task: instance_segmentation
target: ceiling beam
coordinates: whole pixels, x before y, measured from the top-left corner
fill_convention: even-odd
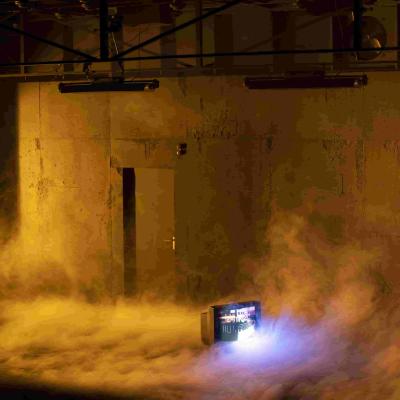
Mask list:
[[[214,66],[199,68],[179,68],[164,70],[160,68],[144,69],[135,69],[125,70],[124,75],[126,79],[144,79],[180,77],[209,76],[275,76],[273,69],[273,63],[256,67],[246,66],[235,66],[228,71],[223,68],[217,68]],[[400,72],[399,68],[396,62],[380,61],[361,65],[357,63],[350,64],[346,69],[338,71],[333,63],[312,63],[303,65],[303,75],[307,73],[312,74],[316,71],[330,73],[365,73],[374,71],[389,72]],[[40,72],[0,74],[0,82],[8,80],[19,82],[33,82],[48,81],[52,82],[71,81],[87,81],[87,75],[79,71],[68,73],[60,71],[56,72]],[[96,78],[101,79],[110,79],[110,71],[102,71],[96,74]],[[282,77],[282,73],[278,76]]]
[[[209,57],[256,56],[269,56],[295,54],[320,54],[343,53],[353,53],[355,52],[354,48],[338,48],[332,49],[312,49],[276,50],[264,51],[242,52],[207,53],[199,54],[195,53],[147,56],[141,56],[125,58],[122,61],[144,61],[168,59],[186,59],[202,57]],[[67,63],[72,64],[81,64],[89,62],[92,63],[100,63],[114,61],[114,59],[102,60],[96,58],[93,60],[83,60],[67,61],[63,60],[47,61],[26,62],[22,63],[0,63],[0,67],[5,67],[27,65],[27,66],[40,65],[62,65]],[[400,46],[392,46],[388,47],[383,47],[378,50],[381,52],[400,51]],[[363,48],[358,50],[358,52],[376,52],[376,48]]]

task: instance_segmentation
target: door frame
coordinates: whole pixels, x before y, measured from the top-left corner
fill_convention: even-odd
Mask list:
[[[111,139],[111,146],[110,173],[110,202],[109,200],[111,226],[109,230],[109,237],[111,245],[111,269],[110,278],[111,294],[114,299],[125,297],[124,278],[125,274],[124,253],[123,207],[123,168],[144,168],[173,169],[175,172],[177,160],[176,149],[180,141],[176,139],[138,139],[134,140],[120,139]],[[175,222],[176,220],[176,208],[175,211]]]

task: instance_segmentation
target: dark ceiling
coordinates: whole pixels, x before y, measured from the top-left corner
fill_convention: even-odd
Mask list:
[[[196,27],[196,50],[185,50],[185,56],[195,52],[197,57],[203,57],[204,53],[214,54],[212,50],[203,49],[201,24],[192,21],[194,15],[208,17],[231,7],[232,0],[107,0],[108,10],[103,29],[101,29],[100,0],[0,0],[0,43],[2,51],[0,55],[0,78],[16,77],[25,79],[36,72],[34,65],[49,65],[46,76],[59,78],[60,64],[71,64],[64,67],[63,73],[69,71],[70,75],[82,74],[88,72],[80,65],[73,67],[73,63],[85,63],[100,54],[101,61],[109,61],[107,57],[101,55],[101,44],[108,48],[110,58],[121,52],[132,56],[132,47],[138,43],[137,33],[143,25],[145,30],[152,24],[161,25],[160,32],[164,40],[165,30],[188,22]],[[268,59],[264,65],[254,63],[265,73],[266,66],[275,71],[276,65],[292,57],[294,63],[294,51],[305,49],[318,54],[320,48],[325,53],[338,51],[332,61],[306,60],[311,65],[295,65],[290,68],[321,70],[329,69],[352,70],[365,69],[364,61],[378,61],[376,65],[368,64],[368,68],[398,69],[399,62],[388,58],[379,59],[380,52],[373,49],[371,36],[379,38],[379,47],[392,46],[392,51],[397,51],[397,44],[400,37],[396,27],[398,23],[388,24],[393,18],[387,12],[394,13],[394,18],[400,19],[400,8],[396,0],[243,0],[238,3],[262,7],[270,12],[269,26],[260,28],[252,43],[239,43],[237,48],[230,45],[233,35],[233,22],[214,32],[214,44],[216,57],[226,52],[242,51],[247,58],[249,49],[260,55],[265,43],[271,43],[274,52],[284,51],[293,53]],[[219,57],[220,62],[187,63],[183,58],[175,63],[162,62],[156,76],[183,73],[193,74],[240,73],[230,64],[229,68],[222,61],[229,62],[229,57]],[[362,11],[357,11],[360,16],[366,11],[385,8],[382,23],[378,24],[380,16],[378,11],[377,17],[357,18],[360,22],[359,30],[362,47],[371,48],[375,52],[354,54],[353,47],[354,26],[352,12],[357,4],[362,6]],[[310,43],[296,43],[296,31],[320,22],[321,30],[332,36],[319,44],[312,41],[317,36],[314,30]],[[160,56],[160,51],[148,48],[142,37],[141,49],[147,58]],[[175,55],[176,49],[167,48],[164,41],[161,55]],[[64,52],[50,57],[46,50],[55,47]],[[311,18],[295,23],[296,16]],[[95,36],[90,44],[84,41],[91,34]],[[375,22],[366,29],[365,21]],[[380,37],[376,31],[377,26],[383,32]],[[245,73],[258,73],[256,68]],[[182,14],[183,18],[179,20],[174,18]],[[154,74],[153,70],[149,67],[148,73]],[[393,38],[388,43],[386,36]],[[221,18],[217,26],[222,26]],[[105,38],[100,35],[106,31]],[[138,74],[134,69],[131,74]],[[141,66],[140,73],[144,73]]]
[[[25,13],[35,14],[44,16],[49,15],[55,16],[60,19],[66,18],[70,16],[95,15],[98,13],[99,3],[97,0],[4,0],[0,2],[0,14],[4,16]],[[301,9],[312,14],[320,14],[330,12],[340,8],[353,7],[353,0],[244,0],[243,3],[251,3],[266,7],[272,10],[288,10]],[[130,13],[143,10],[143,8],[152,7],[159,5],[164,5],[177,12],[186,7],[194,7],[197,0],[108,0],[109,7],[116,7],[119,13]],[[221,0],[203,0],[203,8],[209,8],[228,2]],[[365,0],[364,4],[368,6],[373,4],[378,0]]]

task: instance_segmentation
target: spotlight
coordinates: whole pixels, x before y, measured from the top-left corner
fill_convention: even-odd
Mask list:
[[[231,342],[235,341],[244,342],[250,339],[255,333],[260,326],[261,322],[261,306],[259,301],[250,301],[244,302],[210,306],[207,311],[201,313],[201,335],[203,343],[210,345],[216,342]]]
[[[368,84],[368,78],[366,75],[356,76],[317,76],[312,76],[290,77],[283,78],[265,77],[245,78],[244,85],[249,89],[281,89],[304,88],[304,89],[311,88],[359,88]]]
[[[159,87],[159,81],[155,79],[154,80],[138,81],[97,81],[89,82],[67,83],[59,83],[59,89],[60,93],[68,93],[91,92],[116,91],[150,91],[154,90]]]

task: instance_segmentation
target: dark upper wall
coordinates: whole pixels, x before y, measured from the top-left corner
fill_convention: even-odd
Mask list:
[[[0,227],[0,238],[1,242],[8,241],[16,232],[18,217],[18,134],[17,119],[16,96],[17,92],[16,85],[12,83],[3,82],[1,85],[0,116]]]

